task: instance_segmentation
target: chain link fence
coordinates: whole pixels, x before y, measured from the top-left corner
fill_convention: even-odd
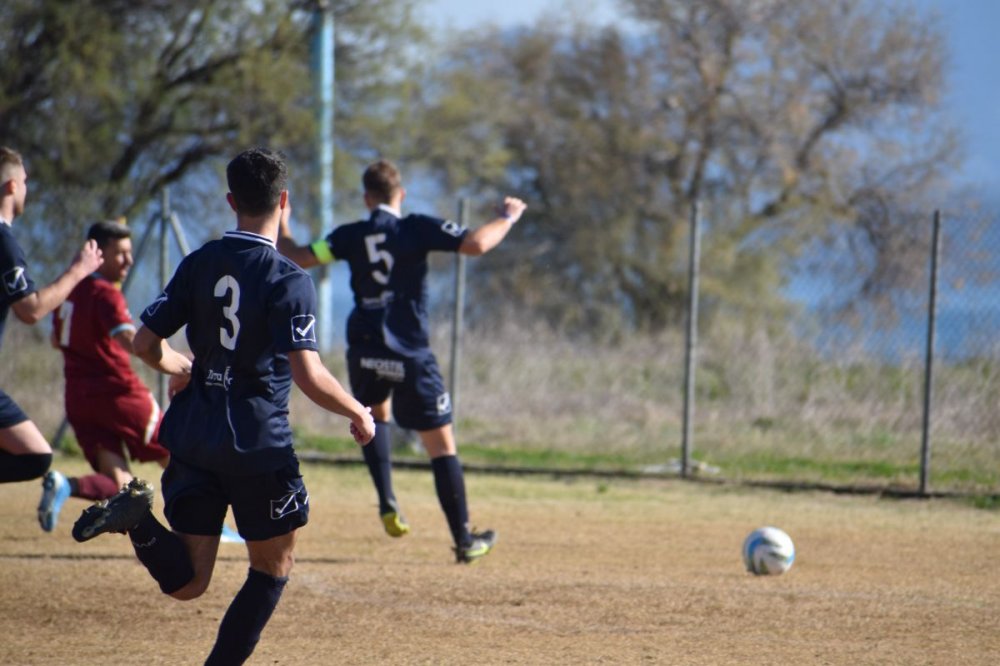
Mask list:
[[[896,300],[892,318],[861,308],[848,313],[828,306],[829,284],[815,277],[798,279],[786,295],[791,306],[779,317],[743,307],[739,315],[699,321],[688,451],[684,452],[685,331],[673,328],[649,336],[613,336],[597,342],[583,332],[550,330],[497,302],[490,325],[474,321],[455,334],[455,261],[441,256],[432,264],[434,317],[432,345],[457,397],[455,422],[461,450],[499,465],[512,460],[542,468],[678,473],[687,452],[690,473],[719,479],[825,485],[916,492],[920,487],[924,436],[932,224],[928,213],[921,263],[922,287]],[[933,492],[1000,493],[1000,223],[993,216],[969,214],[942,216],[933,371],[927,424],[928,467],[927,490]],[[11,319],[3,349],[0,382],[50,437],[62,420],[62,372],[60,355],[47,344],[48,322],[29,329]],[[150,224],[153,231],[127,295],[136,315],[161,288],[155,215],[134,225],[137,246]],[[296,391],[292,405],[292,422],[299,432],[317,434],[342,432],[341,421],[314,407]],[[329,368],[346,384],[342,341],[325,357]],[[342,327],[350,301],[340,298],[333,314],[333,326]],[[133,364],[152,388],[158,379],[137,361]],[[170,275],[181,253],[172,245],[168,253]],[[469,281],[475,283],[475,262],[471,261]],[[190,238],[193,247],[205,239]]]
[[[929,350],[933,215],[928,213],[916,257],[914,289],[893,296],[889,310],[865,303],[831,304],[829,276],[803,275],[793,280],[787,295],[790,305],[781,316],[741,304],[738,315],[698,322],[689,423],[685,421],[685,337],[683,331],[595,344],[518,321],[516,313],[499,317],[499,325],[472,329],[465,339],[458,424],[466,437],[495,448],[528,446],[538,449],[540,465],[572,453],[576,466],[613,466],[622,460],[646,470],[688,473],[735,480],[787,483],[906,494],[947,493],[994,494],[1000,490],[1000,280],[1000,223],[993,217],[971,213],[941,217],[933,348]],[[444,316],[434,347],[448,349]]]
[[[1000,375],[1000,346],[997,339],[1000,309],[1000,225],[995,218],[968,213],[961,216],[942,216],[935,248],[933,215],[927,215],[922,289],[894,295],[889,311],[859,301],[847,307],[829,305],[830,284],[812,275],[790,288],[797,306],[778,319],[746,311],[741,319],[703,332],[698,349],[692,455],[711,462],[727,476],[856,487],[872,487],[901,492],[996,492],[1000,487]]]

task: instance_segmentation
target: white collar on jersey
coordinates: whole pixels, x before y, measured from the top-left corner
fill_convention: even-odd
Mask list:
[[[265,244],[275,248],[275,241],[266,236],[250,232],[237,230],[224,232],[224,237],[233,238]]]
[[[7,220],[2,217],[0,217],[0,224],[4,224],[8,226],[11,226],[11,222]]]
[[[382,210],[389,213],[397,218],[401,218],[401,211],[386,204],[379,204],[378,209]]]

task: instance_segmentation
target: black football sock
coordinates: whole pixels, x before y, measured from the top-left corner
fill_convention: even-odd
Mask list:
[[[53,457],[51,453],[43,454],[12,454],[5,451],[0,451],[0,483],[25,481],[42,477],[50,468]]]
[[[450,455],[431,459],[437,495],[442,509],[445,515],[456,546],[467,546],[471,540],[468,528],[468,515],[463,472],[461,464],[457,456]]]
[[[371,442],[362,447],[363,456],[378,494],[380,514],[399,510],[393,491],[391,477],[391,453],[390,430],[389,424],[381,421],[375,421],[375,434]]]
[[[179,590],[193,579],[194,572],[186,546],[177,535],[161,524],[151,512],[147,511],[144,516],[134,528],[127,531],[137,557],[157,582],[164,593],[169,594]]]
[[[220,625],[216,642],[211,653],[205,662],[205,666],[226,666],[243,664],[253,651],[260,637],[261,632],[271,616],[281,596],[288,579],[287,577],[274,577],[250,568],[246,582],[231,603]]]

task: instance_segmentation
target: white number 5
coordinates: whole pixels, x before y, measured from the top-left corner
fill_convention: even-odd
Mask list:
[[[373,269],[371,273],[373,279],[381,285],[387,285],[389,281],[389,274],[393,268],[394,259],[391,253],[384,249],[377,247],[386,240],[386,235],[383,233],[365,236],[366,249],[370,263],[376,264],[381,261],[385,263],[386,273]]]
[[[237,337],[240,329],[240,322],[236,315],[239,307],[240,289],[238,282],[231,276],[227,275],[218,280],[214,288],[214,296],[222,298],[229,294],[229,303],[222,308],[223,315],[228,321],[232,329],[231,335],[224,327],[220,327],[220,342],[225,349],[235,350]]]

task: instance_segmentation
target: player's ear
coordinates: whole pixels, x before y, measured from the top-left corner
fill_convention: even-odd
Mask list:
[[[237,213],[239,212],[234,199],[232,193],[227,193],[226,197],[230,207],[233,211]]]
[[[288,190],[282,190],[279,197],[279,209],[283,209],[287,206],[288,202]]]

